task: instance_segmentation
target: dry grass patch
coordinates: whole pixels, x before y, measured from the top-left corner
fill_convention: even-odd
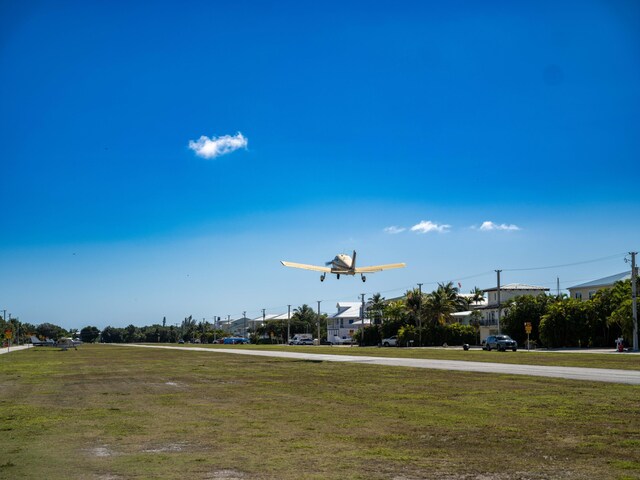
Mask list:
[[[0,478],[80,478],[325,479],[364,478],[368,480],[436,478],[455,479],[640,478],[640,412],[638,387],[538,378],[333,363],[317,363],[196,352],[85,345],[76,351],[61,352],[41,348],[0,357],[0,427],[0,449],[7,460],[0,463]]]

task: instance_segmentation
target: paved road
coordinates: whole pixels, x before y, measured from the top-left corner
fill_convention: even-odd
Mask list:
[[[0,348],[0,354],[4,354],[26,349],[30,348],[30,345],[19,345],[21,346],[16,346],[8,347],[10,348],[4,347]]]
[[[147,348],[157,348],[225,354],[233,354],[283,358],[288,359],[338,362],[368,364],[389,366],[423,368],[430,369],[486,373],[535,376],[602,382],[640,385],[640,371],[552,366],[519,365],[513,364],[423,359],[393,358],[366,356],[337,355],[294,352],[268,351],[236,349],[220,349],[196,347],[178,347],[128,344],[116,344],[134,347]]]

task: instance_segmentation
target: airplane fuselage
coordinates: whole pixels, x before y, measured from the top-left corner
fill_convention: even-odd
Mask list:
[[[355,271],[353,263],[353,259],[349,255],[343,254],[338,254],[331,262],[331,273],[338,274],[355,275]]]

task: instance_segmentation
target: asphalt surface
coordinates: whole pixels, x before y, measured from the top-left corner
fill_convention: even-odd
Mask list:
[[[0,348],[0,354],[4,354],[9,353],[16,351],[27,349],[31,347],[28,343],[27,345],[14,346],[8,347],[4,347]]]
[[[176,350],[195,351],[222,354],[231,354],[281,358],[288,359],[352,363],[404,367],[497,374],[522,375],[544,377],[635,385],[640,385],[640,371],[628,370],[588,368],[553,366],[542,366],[460,361],[423,359],[391,358],[368,356],[361,356],[318,354],[309,353],[231,349],[219,349],[196,347],[181,347],[127,344],[116,344],[127,346],[143,348],[160,348]]]

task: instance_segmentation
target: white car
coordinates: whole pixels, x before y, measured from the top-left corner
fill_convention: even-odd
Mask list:
[[[388,338],[382,339],[381,343],[383,347],[397,346],[397,335],[396,337],[395,335]]]

